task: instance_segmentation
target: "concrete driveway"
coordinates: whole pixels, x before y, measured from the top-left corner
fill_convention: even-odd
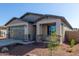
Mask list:
[[[33,41],[29,41],[25,42],[21,40],[8,39],[4,39],[6,40],[0,40],[0,47],[5,46],[7,46],[13,44],[18,44],[16,43],[23,44],[30,44],[35,42]]]

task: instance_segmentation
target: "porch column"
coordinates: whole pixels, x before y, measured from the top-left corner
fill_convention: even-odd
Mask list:
[[[59,39],[60,43],[61,45],[63,43],[62,36],[61,26],[61,22],[56,22],[56,31],[58,36],[59,34],[60,38],[59,37],[60,41]]]
[[[7,27],[7,38],[11,39],[9,38],[11,38],[10,35],[10,27]]]
[[[37,24],[36,27],[36,41],[39,42],[40,42],[40,31],[41,27],[40,29],[40,24]]]
[[[28,41],[29,40],[28,37],[29,32],[28,25],[28,24],[24,26],[24,41]]]

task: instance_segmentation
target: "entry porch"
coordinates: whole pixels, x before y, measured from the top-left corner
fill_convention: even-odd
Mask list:
[[[36,27],[37,29],[36,35],[37,33],[36,38],[37,42],[48,42],[50,39],[51,33],[54,32],[55,32],[58,37],[58,41],[59,41],[61,45],[63,41],[62,40],[62,36],[61,38],[62,34],[61,31],[62,33],[61,28],[61,22],[54,21],[56,22],[52,21],[53,22],[49,21],[51,22],[41,22],[37,23]]]

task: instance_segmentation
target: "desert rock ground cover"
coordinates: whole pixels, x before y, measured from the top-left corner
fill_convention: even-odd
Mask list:
[[[0,56],[25,56],[29,55],[34,56],[49,56],[49,51],[45,44],[44,44],[38,43],[40,44],[36,44],[22,45],[16,45],[12,47],[11,48],[8,52],[0,52]],[[58,47],[55,51],[52,52],[55,52],[51,54],[54,56],[78,56],[79,54],[79,44],[78,44],[73,47],[73,51],[71,52],[68,51],[70,47],[68,47],[70,46],[66,44],[62,44],[62,45]]]

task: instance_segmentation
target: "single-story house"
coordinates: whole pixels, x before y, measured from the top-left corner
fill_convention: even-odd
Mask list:
[[[31,41],[35,41],[39,42],[47,40],[47,38],[51,35],[49,34],[53,31],[56,32],[57,35],[60,35],[59,41],[61,45],[63,43],[65,35],[65,31],[71,31],[72,29],[72,27],[71,26],[65,18],[61,16],[52,15],[44,14],[30,13],[30,12],[25,14],[19,18],[13,17],[15,18],[13,18],[4,25],[7,26],[8,35],[8,39],[9,38],[16,40]]]

